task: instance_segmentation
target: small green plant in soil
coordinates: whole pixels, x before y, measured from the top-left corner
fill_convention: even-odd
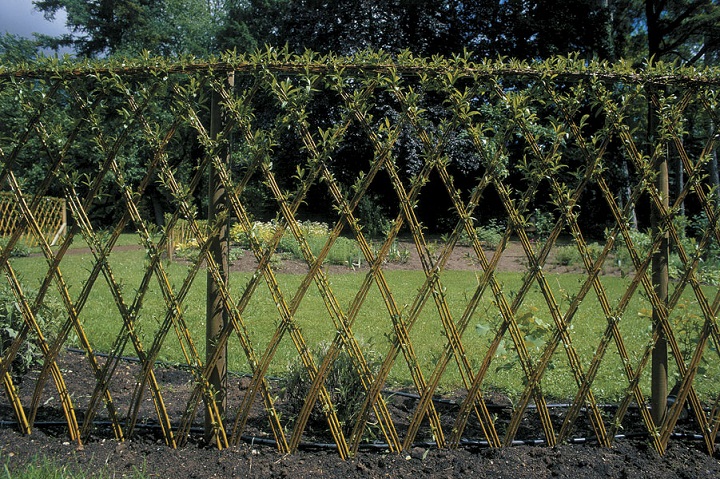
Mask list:
[[[4,355],[13,342],[21,332],[25,323],[19,302],[7,285],[3,285],[0,289],[0,355]],[[15,377],[21,377],[41,359],[42,354],[34,331],[30,331],[21,345],[12,363],[12,372]],[[47,298],[34,312],[35,319],[46,338],[50,339],[58,324],[61,316],[60,307]],[[34,292],[27,292],[27,288],[22,288],[28,296],[27,301],[32,306],[34,302]]]
[[[234,225],[230,232],[231,241],[238,247],[246,250],[251,248],[252,240],[256,240],[262,248],[267,248],[277,230],[281,226],[276,221],[264,222],[255,221],[250,230],[246,230],[239,224]],[[355,241],[344,237],[340,237],[335,240],[324,261],[330,264],[352,266],[361,256],[361,252]],[[317,257],[325,246],[330,236],[330,229],[327,224],[319,222],[304,221],[299,223],[300,230],[313,255]],[[305,260],[301,247],[290,231],[286,229],[276,249],[276,253],[298,260]]]
[[[555,260],[557,264],[565,266],[571,266],[575,264],[580,261],[580,255],[577,249],[574,245],[565,245],[557,248],[555,255]]]
[[[365,399],[365,392],[360,375],[354,361],[344,349],[338,353],[331,366],[325,381],[325,385],[329,394],[339,420],[345,432],[349,434]],[[311,383],[308,372],[299,361],[294,361],[289,364],[281,397],[286,402],[290,415],[294,418],[300,413],[306,397],[310,390]],[[372,373],[376,373],[380,366],[382,358],[367,344],[360,344],[362,351]],[[310,428],[317,426],[324,428],[325,418],[318,400],[313,409],[308,424]],[[328,343],[323,343],[315,348],[313,355],[318,365],[322,362],[328,351]]]
[[[395,240],[391,245],[386,258],[386,262],[391,263],[404,264],[408,261],[410,256],[410,252],[408,248],[400,244]]]
[[[11,251],[9,256],[17,258],[22,257],[26,257],[30,255],[30,250],[25,244],[21,242],[17,242]],[[0,238],[0,249],[4,250],[7,246],[8,242],[7,238]]]
[[[555,255],[554,262],[559,265],[571,267],[583,267],[583,260],[576,244],[574,243],[568,245],[558,246],[555,251]],[[590,261],[596,261],[603,251],[604,247],[598,243],[594,242],[586,245],[586,249],[590,257]]]
[[[482,246],[495,250],[502,240],[505,228],[504,224],[494,218],[492,218],[483,225],[476,227],[475,230],[476,235]],[[458,240],[458,244],[462,246],[471,246],[471,242],[467,233],[464,229],[460,234]],[[443,242],[447,242],[448,237],[446,235],[442,237]]]

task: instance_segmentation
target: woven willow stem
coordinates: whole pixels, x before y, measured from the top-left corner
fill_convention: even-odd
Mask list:
[[[626,375],[630,378],[633,374],[622,338],[617,327],[617,318],[621,317],[630,297],[627,293],[616,310],[611,311],[610,302],[604,287],[598,278],[601,266],[605,261],[613,247],[617,233],[617,228],[608,238],[608,243],[595,261],[590,257],[577,222],[572,214],[567,216],[573,235],[577,242],[588,276],[579,293],[573,301],[566,314],[569,314],[577,308],[592,284],[608,325],[570,409],[567,414],[559,435],[559,440],[564,441],[568,436],[590,391],[591,386],[598,372],[610,341],[614,338],[626,369]],[[579,126],[566,106],[554,91],[547,88],[548,93],[559,107],[577,142],[588,165],[596,165],[604,155],[611,139],[615,126],[605,135],[599,148],[592,154]],[[614,198],[601,176],[597,175],[594,168],[588,168],[587,173],[599,183],[607,201],[619,224],[625,224],[620,219],[628,217],[630,209],[634,206],[634,201],[628,201],[623,212],[619,212]],[[636,384],[634,389],[639,404],[643,404],[642,394]],[[647,411],[642,409],[643,417],[647,425],[651,424]],[[610,436],[604,439],[600,437],[600,442],[610,442]],[[604,88],[598,84],[599,89]]]
[[[415,410],[405,440],[405,444],[411,444],[415,439],[424,416],[451,357],[455,359],[465,387],[469,389],[472,382],[473,372],[462,342],[462,335],[482,295],[476,293],[466,308],[457,326],[450,312],[439,276],[451,254],[461,232],[465,230],[472,239],[476,254],[485,256],[470,219],[485,187],[487,177],[483,178],[480,187],[476,188],[469,203],[469,209],[464,205],[442,158],[453,128],[448,127],[435,138],[424,127],[416,106],[417,100],[410,105],[407,96],[397,89],[393,93],[405,107],[405,113],[422,142],[429,161],[438,173],[460,219],[453,232],[436,261],[427,252],[427,248],[421,235],[418,251],[424,263],[426,272],[426,280],[421,290],[424,298],[427,290],[431,291],[448,341],[443,353],[434,370]],[[481,395],[477,394],[477,403],[473,398],[474,410],[486,438],[491,445],[497,447],[500,443],[492,418]],[[451,98],[455,101],[453,111],[452,126],[459,127],[464,119],[463,108],[468,105],[463,101],[472,95],[463,95],[453,88]],[[458,437],[458,431],[464,429],[456,424],[453,431],[453,438]],[[451,446],[457,446],[457,441],[450,440]],[[482,286],[481,291],[486,287],[486,283]],[[460,102],[457,97],[463,97]]]
[[[383,386],[398,354],[402,352],[415,386],[422,395],[428,388],[422,372],[418,366],[417,358],[408,333],[422,307],[415,307],[422,304],[427,297],[427,290],[421,290],[407,318],[404,318],[391,292],[381,268],[382,261],[386,257],[404,222],[410,221],[407,215],[410,203],[414,202],[419,194],[423,182],[428,178],[431,171],[431,164],[426,162],[409,192],[405,192],[403,186],[391,175],[393,188],[399,196],[404,196],[403,200],[405,207],[398,213],[383,245],[375,256],[361,243],[366,260],[371,264],[371,269],[366,278],[367,282],[374,280],[378,286],[392,321],[395,338],[361,408],[352,436],[356,444],[361,434],[361,428],[365,422],[371,406],[378,400]],[[392,174],[392,146],[397,139],[397,130],[383,141],[372,128],[368,116],[357,109],[353,109],[356,119],[371,140],[376,156],[374,164],[381,164]],[[429,420],[436,440],[441,447],[445,444],[439,417],[431,402],[428,412]],[[346,104],[351,105],[353,100],[347,92],[339,91]]]
[[[320,175],[328,187],[342,214],[320,253],[315,257],[293,217],[288,224],[296,240],[301,246],[303,255],[310,269],[293,300],[292,305],[298,304],[309,284],[310,277],[314,280],[322,296],[337,332],[325,355],[315,378],[312,383],[295,425],[290,444],[292,452],[298,447],[302,432],[318,397],[322,384],[330,370],[330,366],[340,351],[340,346],[345,345],[351,358],[356,364],[362,387],[367,391],[372,382],[372,375],[358,343],[351,329],[359,309],[351,307],[348,313],[344,313],[330,286],[329,281],[321,268],[322,263],[340,234],[345,223],[349,222],[354,233],[366,243],[352,214],[370,183],[377,173],[382,162],[377,162],[363,180],[363,187],[359,188],[354,198],[348,203],[340,192],[337,182],[327,167],[325,160],[332,152],[318,146],[305,121],[298,121],[298,130],[308,150],[312,156],[310,163],[320,170]],[[392,451],[400,451],[397,433],[382,395],[373,407],[381,429]],[[347,131],[352,113],[351,109],[333,130],[332,138],[339,141]],[[351,436],[350,450],[352,454],[356,454],[361,436],[355,437]],[[357,421],[354,429],[358,430],[366,425]],[[283,202],[276,193],[279,202]],[[276,184],[273,177],[272,186]],[[289,99],[283,96],[284,101]]]

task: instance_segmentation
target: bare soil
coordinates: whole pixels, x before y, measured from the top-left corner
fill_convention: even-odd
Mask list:
[[[510,241],[502,252],[497,263],[496,271],[502,271],[521,272],[527,270],[528,260],[520,241]],[[444,269],[449,270],[481,270],[479,261],[472,247],[456,245],[446,261]],[[413,242],[408,240],[399,240],[397,250],[406,252],[402,261],[388,261],[383,266],[383,270],[423,270],[422,263]],[[550,253],[543,269],[548,272],[559,273],[575,273],[583,271],[581,264],[567,265],[558,264],[554,248]],[[301,261],[289,259],[272,266],[278,273],[299,274],[307,272],[308,268],[307,264]],[[232,269],[238,271],[254,271],[257,265],[257,261],[251,252],[246,251],[242,256],[233,260]],[[364,262],[359,265],[337,265],[327,264],[323,266],[327,273],[347,273],[351,271],[362,273],[369,271],[369,266]],[[619,269],[608,260],[602,274],[620,274]],[[430,244],[436,258],[440,256],[442,245],[440,241],[436,242],[431,240]],[[484,250],[488,263],[492,261],[496,250],[490,249]],[[556,243],[559,247],[570,243],[568,240],[560,240]]]
[[[588,445],[563,445],[555,448],[520,446],[498,449],[468,449],[446,450],[415,448],[407,453],[395,454],[365,452],[344,462],[332,451],[301,451],[293,455],[280,455],[270,447],[243,444],[221,451],[196,443],[180,449],[171,449],[152,437],[142,436],[120,443],[113,440],[90,440],[81,451],[63,437],[44,430],[36,431],[31,436],[23,436],[12,429],[2,428],[0,432],[0,456],[11,471],[40,457],[50,458],[70,470],[82,470],[90,476],[100,470],[112,471],[106,477],[122,477],[142,470],[145,477],[168,478],[267,478],[271,477],[314,478],[342,478],[416,477],[439,478],[476,477],[501,478],[635,478],[667,478],[708,479],[720,477],[720,461],[690,444],[674,443],[664,456],[660,457],[643,442],[619,441],[611,450]]]
[[[82,445],[69,441],[62,423],[62,415],[52,387],[47,385],[45,395],[48,399],[39,411],[35,430],[29,435],[20,434],[13,422],[14,417],[4,395],[0,395],[0,460],[11,472],[29,463],[45,458],[70,470],[94,474],[101,470],[109,477],[124,477],[142,471],[144,477],[177,478],[242,477],[344,478],[405,477],[451,478],[458,477],[526,478],[681,478],[696,479],[720,477],[720,451],[709,455],[702,442],[688,438],[673,438],[665,455],[659,457],[642,433],[637,416],[629,413],[623,426],[627,438],[617,438],[612,448],[602,448],[593,442],[590,428],[580,422],[574,436],[578,442],[550,448],[537,441],[543,435],[530,414],[517,436],[524,444],[498,449],[486,448],[479,439],[455,450],[432,447],[430,430],[422,432],[416,447],[401,453],[389,453],[381,447],[363,449],[356,457],[343,462],[333,449],[319,446],[330,441],[320,433],[315,437],[310,428],[300,452],[282,456],[270,442],[262,405],[258,400],[249,423],[248,435],[242,444],[222,450],[206,443],[202,436],[202,424],[197,423],[185,448],[173,449],[165,444],[157,429],[152,402],[146,396],[140,411],[142,419],[131,438],[122,442],[115,440],[108,428],[105,410],[101,408],[95,419],[95,428]],[[91,388],[87,381],[92,375],[82,354],[67,351],[59,360],[77,409],[82,412]],[[171,418],[179,418],[186,406],[186,399],[193,382],[188,371],[158,366],[156,374],[164,390],[174,390],[165,399]],[[126,405],[134,388],[139,366],[130,360],[119,363],[110,390],[117,405]],[[412,396],[393,395],[389,403],[390,411],[401,429],[414,405]],[[516,244],[504,251],[498,270],[524,270],[526,261],[521,248]],[[457,248],[447,265],[449,269],[477,268],[468,249]],[[247,378],[233,377],[231,387],[238,391],[229,398],[229,411],[236,407],[247,385]],[[23,404],[28,404],[37,372],[30,372],[19,385]],[[491,406],[496,407],[499,424],[507,420],[507,400],[500,396],[490,398]],[[421,267],[411,245],[407,245],[411,253],[406,263],[388,265],[388,269],[417,269]],[[451,419],[462,396],[461,391],[442,402],[443,412]],[[299,262],[285,261],[277,267],[279,272],[304,272],[308,267]],[[251,270],[255,264],[251,254],[247,254],[233,264],[234,269]],[[545,268],[564,273],[568,268],[553,264],[552,257]],[[349,271],[346,266],[328,266],[328,271]],[[468,433],[481,440],[481,435],[470,424]],[[679,426],[692,432],[694,425],[690,421]],[[555,410],[556,420],[561,420],[562,410]],[[611,267],[605,274],[617,274]],[[196,423],[204,416],[200,410]]]

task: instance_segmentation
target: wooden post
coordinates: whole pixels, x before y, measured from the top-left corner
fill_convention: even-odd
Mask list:
[[[210,238],[209,252],[220,269],[220,276],[227,285],[229,268],[228,261],[229,230],[227,222],[227,197],[225,189],[218,177],[217,171],[211,162],[209,175],[208,192],[209,197],[208,216],[208,225],[214,225],[221,216],[226,218],[218,233]],[[207,277],[206,338],[206,359],[208,363],[218,350],[217,340],[227,322],[227,311],[223,304],[220,292],[220,285],[216,283],[215,279],[208,270]],[[215,395],[214,399],[218,411],[223,419],[226,410],[227,382],[227,347],[223,346],[215,366],[211,371],[208,379]],[[211,117],[210,134],[213,139],[217,139],[223,127],[223,119],[220,106],[220,95],[213,91],[211,103]],[[205,423],[205,436],[208,441],[212,440],[217,427],[206,406]],[[219,154],[222,159],[229,160],[230,149],[226,145]],[[228,76],[228,83],[231,87],[234,82],[232,74]]]
[[[665,418],[667,410],[668,384],[668,357],[667,340],[660,324],[660,313],[657,308],[653,308],[653,327],[659,334],[652,353],[651,396],[652,417],[655,424],[658,428]],[[655,238],[664,230],[660,247],[652,256],[652,282],[658,298],[662,304],[667,305],[669,276],[668,270],[669,248],[669,234],[663,224],[662,212],[653,204],[651,212],[651,228]],[[663,151],[658,166],[655,187],[662,200],[662,204],[667,211],[669,202],[668,151]],[[650,137],[655,141],[650,141],[650,148],[653,149],[656,140],[657,126],[657,117],[653,107],[649,103],[648,125]]]

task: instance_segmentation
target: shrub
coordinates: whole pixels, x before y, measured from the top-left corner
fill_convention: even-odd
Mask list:
[[[361,377],[350,355],[344,349],[339,352],[331,366],[325,381],[325,385],[330,396],[340,423],[345,431],[350,433],[365,398],[365,390],[362,385]],[[294,418],[300,413],[311,385],[308,373],[300,361],[294,361],[289,364],[285,380],[285,386],[281,393],[282,399],[286,401],[290,414]],[[367,344],[359,344],[372,374],[376,373],[380,369],[382,357]],[[314,406],[308,423],[309,427],[324,425],[325,419],[319,400]],[[315,349],[313,354],[316,359],[316,364],[320,364],[328,352],[329,345],[325,343],[320,345]]]
[[[697,278],[702,282],[715,285],[720,283],[720,264],[712,246],[702,255],[696,274]],[[652,242],[650,233],[631,230],[630,237],[641,261],[649,254]],[[686,267],[679,257],[677,245],[672,244],[668,265],[670,278],[677,279],[683,275]],[[620,239],[615,254],[615,261],[624,273],[633,267],[630,255],[624,240]],[[684,234],[684,219],[676,222],[681,243],[686,253],[691,256],[697,247],[695,238],[689,237]]]
[[[251,229],[247,230],[241,225],[239,223],[232,226],[230,230],[230,239],[240,247],[244,249],[250,249],[253,238],[259,242],[262,247],[266,247],[273,237],[278,226],[278,222],[274,221],[264,222],[257,221],[253,222]]]
[[[18,302],[13,293],[8,286],[2,286],[0,290],[0,354],[4,355],[14,340],[20,333],[25,322]],[[24,375],[27,371],[37,364],[42,357],[42,353],[34,333],[30,332],[23,342],[12,363],[13,374],[17,377]],[[35,312],[35,318],[46,339],[50,341],[61,318],[61,308],[46,298]],[[35,297],[35,292],[29,292],[23,288],[26,293],[28,302],[32,305]]]
[[[10,252],[10,257],[25,257],[29,256],[30,252],[29,248],[25,244],[21,242],[17,242],[13,248]],[[7,238],[0,238],[0,248],[5,249],[8,243]]]
[[[532,224],[534,228],[530,236],[539,239],[544,239],[548,237],[555,225],[555,221],[552,212],[545,212],[535,209],[532,220]]]
[[[239,224],[232,227],[230,232],[231,240],[242,248],[247,249],[251,248],[251,238],[255,238],[264,249],[268,246],[279,225],[275,220],[268,222],[254,222],[249,232]],[[339,237],[334,243],[326,258],[326,263],[351,266],[362,255],[355,241],[349,238]],[[314,256],[319,254],[329,239],[330,229],[327,224],[319,222],[305,221],[299,224],[301,232]],[[286,254],[295,259],[304,260],[300,246],[290,231],[286,230],[276,249],[279,254]]]
[[[478,239],[483,246],[494,249],[499,245],[502,240],[505,228],[504,224],[493,218],[491,219],[484,225],[476,227],[475,230]],[[458,239],[458,244],[462,246],[470,246],[471,242],[467,232],[463,230]],[[447,238],[442,238],[446,241],[447,241]]]
[[[596,261],[600,256],[604,250],[604,245],[600,245],[599,243],[595,242],[594,242],[587,245],[587,249],[590,256],[593,261]]]
[[[495,219],[491,219],[487,224],[476,228],[476,232],[479,240],[484,246],[494,249],[499,245],[502,240],[503,236],[504,225],[500,223]]]
[[[343,265],[351,266],[355,263],[359,263],[361,260],[362,254],[356,242],[351,239],[343,237],[338,237],[328,255],[327,260],[330,264]]]
[[[364,233],[371,238],[377,238],[385,235],[391,226],[391,222],[383,205],[383,200],[378,195],[371,193],[366,193],[361,199],[355,211],[356,216],[363,228]]]
[[[577,244],[573,243],[573,244],[558,247],[555,252],[555,262],[560,265],[567,266],[571,266],[575,265],[584,266],[583,259],[577,247]],[[590,257],[591,261],[596,261],[603,251],[605,247],[595,242],[586,245],[587,251]]]
[[[558,247],[555,254],[555,261],[559,264],[565,266],[570,266],[581,260],[580,259],[580,255],[575,245],[567,245]]]
[[[271,241],[280,225],[277,221],[273,220],[266,222],[254,221],[249,231],[238,223],[231,227],[230,234],[230,240],[243,249],[250,249],[252,243],[251,239],[255,239],[263,248],[267,247]],[[305,221],[300,223],[300,230],[306,239],[318,237],[328,238],[330,231],[326,224],[318,222]],[[278,251],[292,252],[294,251],[299,252],[299,247],[292,234],[287,228],[277,247]]]
[[[652,245],[650,234],[646,232],[642,232],[638,230],[630,230],[629,235],[635,249],[641,261],[646,257],[649,252]],[[629,251],[623,236],[619,236],[615,245],[615,261],[618,267],[625,273],[634,267],[632,261]]]
[[[174,253],[176,257],[184,259],[191,262],[196,262],[199,258],[199,248],[197,240],[193,239],[183,243],[179,243],[175,244],[175,248]]]

